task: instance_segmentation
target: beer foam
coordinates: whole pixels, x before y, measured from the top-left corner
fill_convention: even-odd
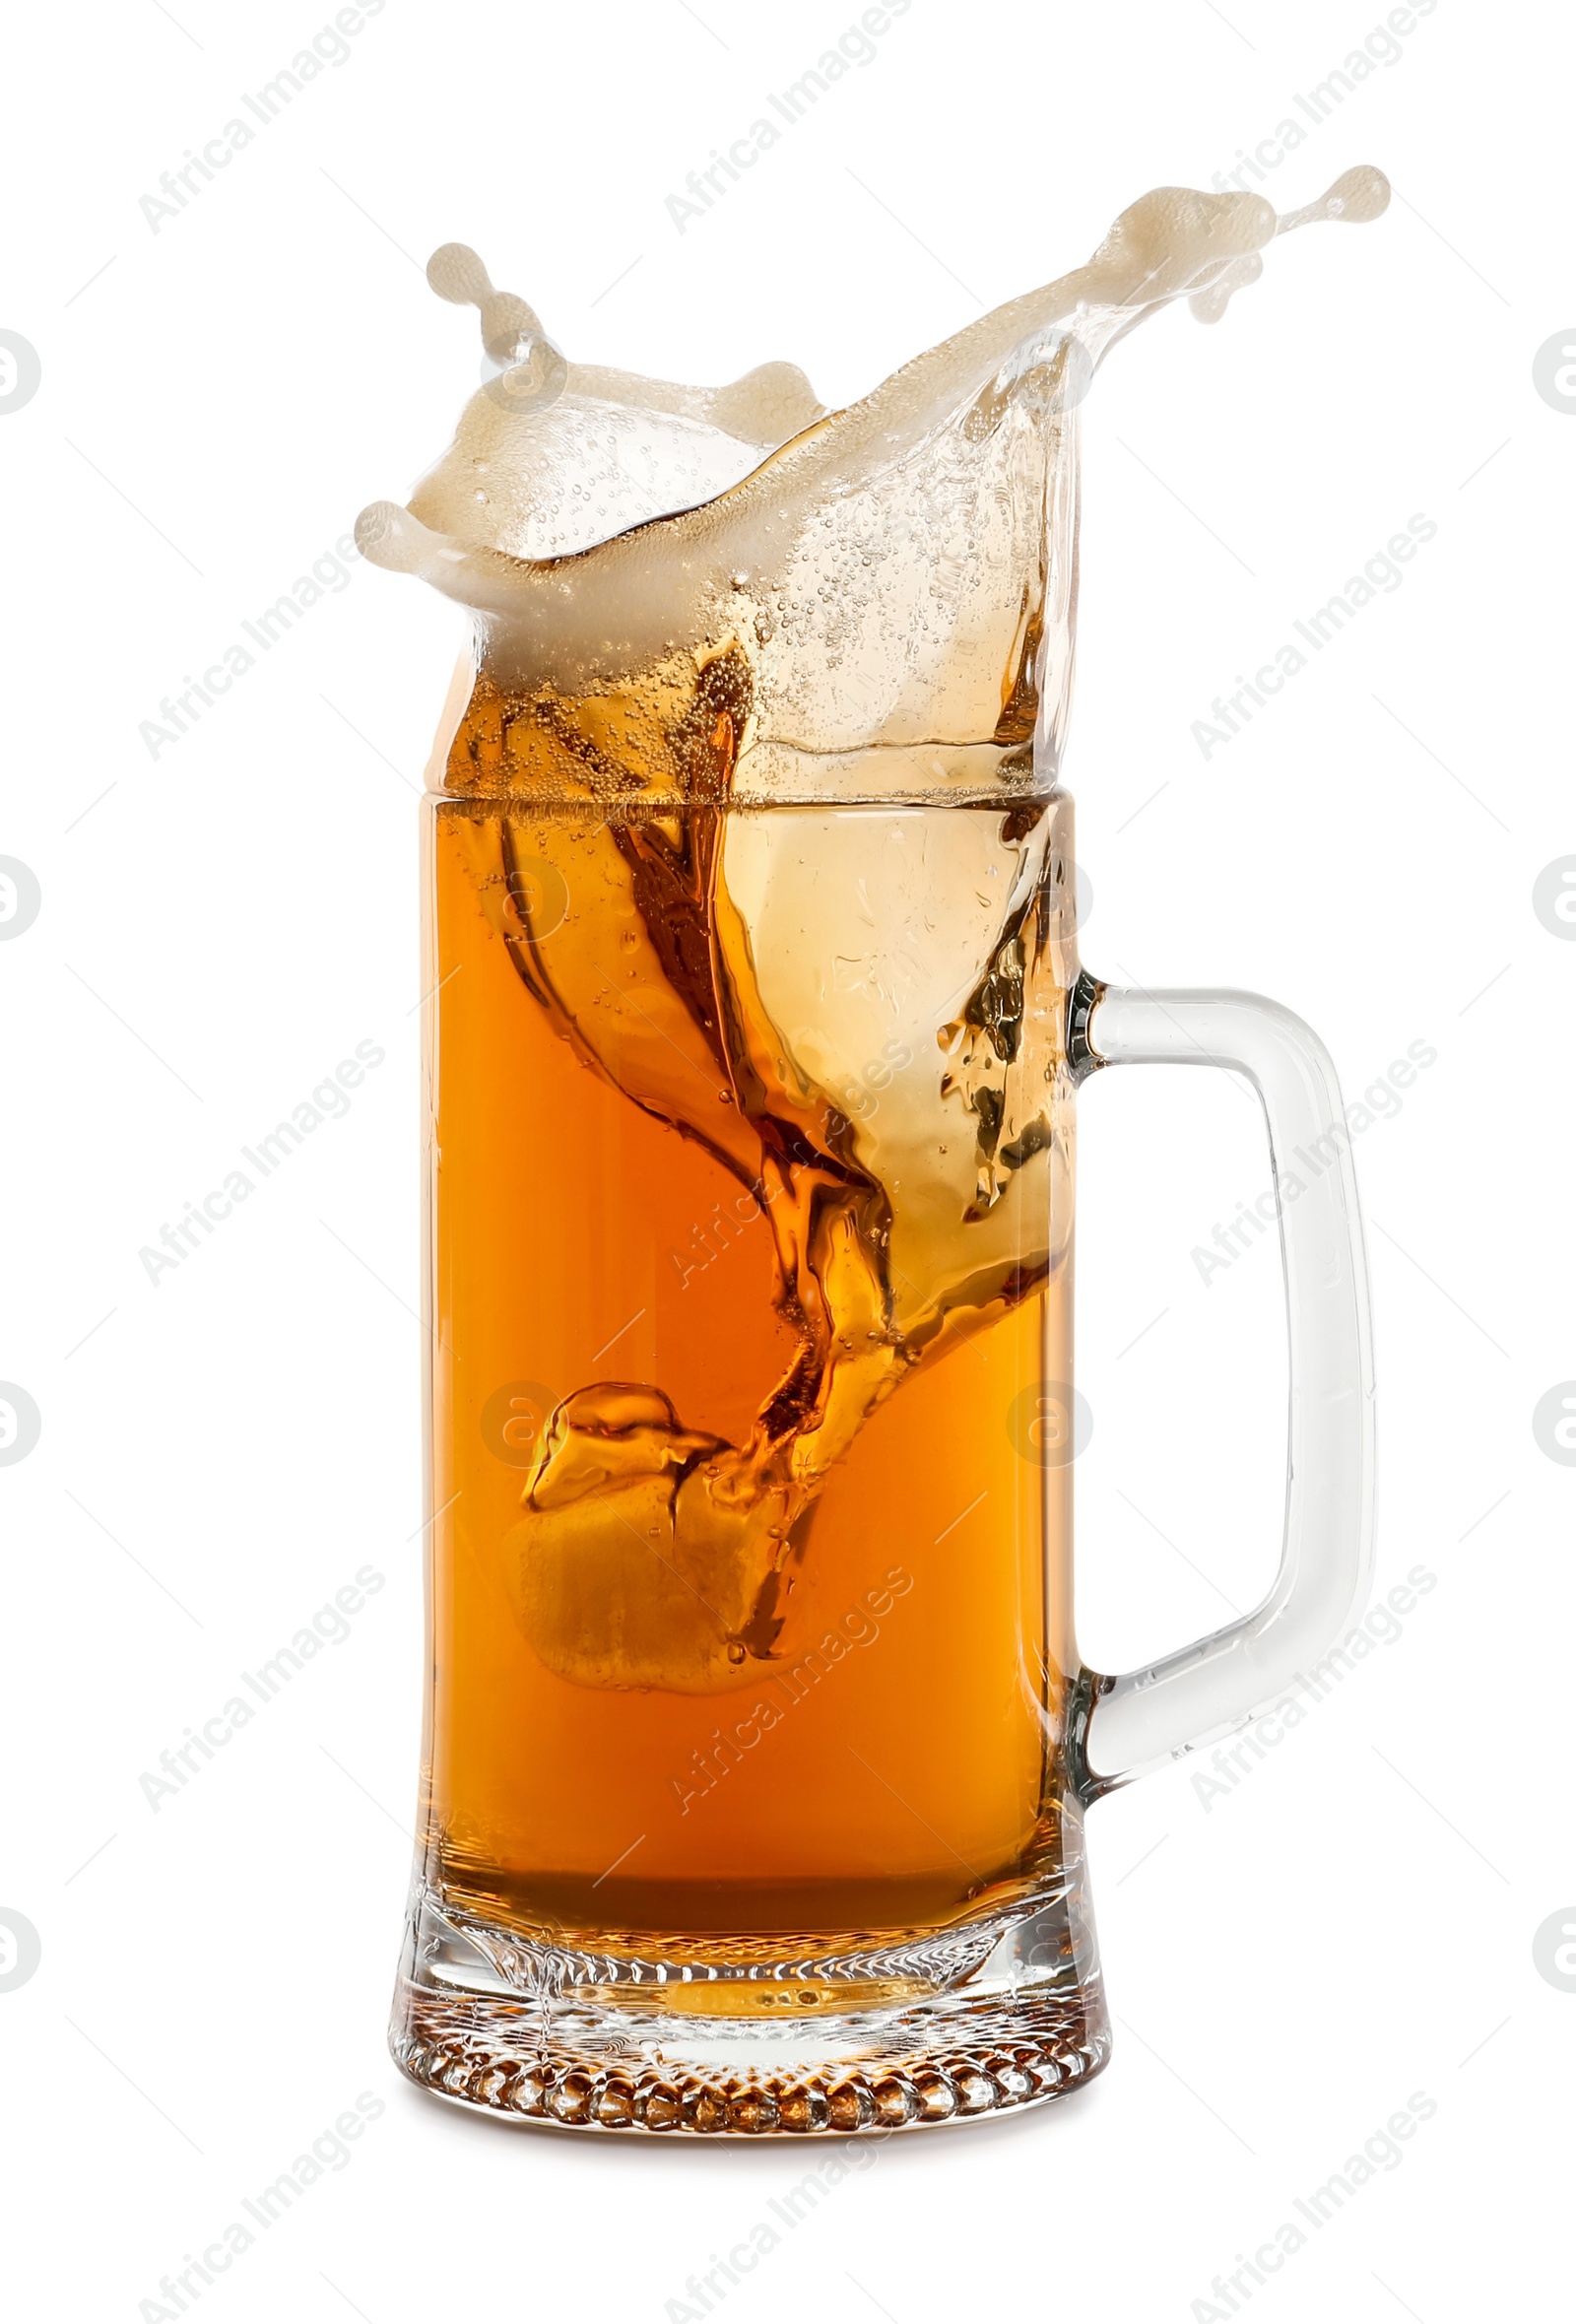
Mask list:
[[[402,507],[385,500],[363,511],[356,537],[368,561],[424,577],[474,612],[480,680],[511,704],[497,765],[459,769],[451,787],[651,796],[652,768],[588,749],[554,760],[551,742],[526,734],[548,703],[557,736],[594,701],[599,735],[616,716],[674,719],[676,701],[698,701],[719,660],[736,664],[728,788],[737,798],[996,795],[1054,783],[1072,678],[1079,405],[1108,349],[1164,305],[1185,297],[1201,320],[1216,320],[1279,235],[1315,221],[1373,219],[1390,198],[1380,171],[1348,170],[1317,201],[1282,218],[1258,194],[1154,190],[1123,212],[1085,265],[1013,300],[907,364],[859,402],[828,412],[796,366],[771,363],[718,389],[688,386],[566,360],[524,299],[495,290],[476,253],[453,243],[433,254],[428,280],[443,299],[477,306],[489,372],[445,452]]]
[[[970,398],[1020,348],[1061,324],[1095,357],[1139,320],[1185,295],[1201,319],[1216,320],[1233,293],[1258,277],[1260,251],[1277,236],[1316,221],[1367,222],[1384,213],[1391,191],[1381,171],[1361,165],[1342,176],[1318,201],[1280,217],[1259,194],[1155,189],[1121,214],[1086,265],[1006,304],[906,365],[861,402],[829,415],[801,369],[788,363],[770,363],[720,388],[694,387],[564,360],[525,299],[493,290],[482,260],[464,244],[444,244],[427,263],[428,282],[439,297],[479,307],[483,344],[496,370],[466,408],[453,443],[413,492],[409,513],[451,543],[530,562],[578,553],[658,517],[689,511],[742,484],[772,455],[818,422],[834,419],[815,466],[861,458],[877,435],[907,432],[934,417],[937,401]],[[390,503],[363,513],[375,562],[388,534]],[[458,594],[452,567],[429,576]]]
[[[716,498],[747,477],[764,456],[825,413],[803,372],[789,363],[768,363],[722,389],[699,388],[565,361],[523,299],[493,290],[481,258],[464,244],[447,244],[428,261],[427,281],[440,298],[478,307],[483,344],[493,374],[466,408],[449,450],[416,489],[411,509],[435,530],[469,547],[498,549],[519,560],[541,560],[578,553],[622,531]]]

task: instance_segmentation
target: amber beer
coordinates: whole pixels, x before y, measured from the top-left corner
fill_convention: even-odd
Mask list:
[[[1160,188],[1123,212],[1086,264],[980,318],[838,412],[788,363],[705,388],[570,360],[466,246],[438,249],[427,278],[445,301],[475,306],[491,372],[410,502],[363,510],[357,546],[466,607],[469,631],[426,802],[430,1667],[422,1837],[389,2035],[400,2068],[426,2091],[502,2115],[611,2132],[815,2136],[937,2123],[1051,2100],[1103,2067],[1110,2036],[1082,1872],[1082,1810],[1098,1793],[1268,1707],[1362,1599],[1371,1536],[1371,1362],[1349,1157],[1281,1212],[1292,1366],[1281,1567],[1262,1607],[1139,1670],[1099,1675],[1079,1664],[1069,1619],[1074,1087],[1101,1064],[1177,1063],[1246,1072],[1263,1096],[1275,1166],[1342,1121],[1334,1068],[1301,1021],[1255,995],[1104,988],[1078,967],[1070,805],[1059,784],[1073,668],[1080,408],[1100,358],[1149,312],[1180,297],[1213,319],[1288,228],[1381,214],[1386,181],[1360,167],[1283,220],[1259,196]]]
[[[1058,804],[599,808],[472,792],[431,801],[428,853],[433,1698],[425,1836],[428,1887],[467,1922],[611,1956],[718,1962],[893,1945],[1029,1901],[1058,1869],[1057,1772],[1070,1650],[1068,1477],[1047,1399],[1072,1375],[1065,1026],[1070,853]],[[479,697],[450,760],[472,781],[497,711]]]

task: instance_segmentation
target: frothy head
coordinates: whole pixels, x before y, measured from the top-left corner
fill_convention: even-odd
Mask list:
[[[488,783],[540,788],[550,762],[572,791],[647,788],[660,762],[681,796],[687,780],[670,739],[702,715],[727,739],[723,773],[707,761],[706,782],[772,795],[887,795],[890,783],[994,794],[1052,783],[1070,688],[1076,561],[1078,405],[1108,349],[1160,306],[1185,298],[1201,320],[1215,321],[1279,235],[1308,223],[1377,218],[1390,196],[1381,172],[1360,166],[1304,209],[1280,219],[1261,195],[1158,188],[1123,212],[1084,266],[1001,307],[900,369],[862,401],[831,414],[797,367],[778,362],[716,389],[653,379],[567,359],[523,297],[496,289],[478,254],[454,242],[434,252],[427,273],[439,298],[479,310],[485,373],[448,449],[401,507],[384,501],[363,512],[357,540],[370,562],[421,575],[476,612],[483,676],[511,708]]]
[[[480,255],[463,243],[448,243],[434,252],[426,269],[431,290],[450,303],[477,307],[484,355],[482,385],[460,420],[454,443],[413,494],[410,512],[429,528],[472,547],[497,549],[519,559],[540,559],[576,553],[623,530],[712,498],[740,481],[768,453],[823,414],[804,373],[788,363],[769,364],[719,389],[690,387],[568,362],[525,298],[495,288]],[[399,569],[421,569],[407,563],[389,534]]]

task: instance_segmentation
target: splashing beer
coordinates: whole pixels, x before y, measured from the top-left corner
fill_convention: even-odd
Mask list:
[[[1000,309],[835,414],[784,364],[706,391],[569,363],[471,252],[451,244],[431,261],[433,288],[479,307],[492,374],[407,511],[382,503],[361,519],[363,551],[459,598],[476,623],[437,753],[427,828],[433,1689],[414,1976],[455,1943],[479,1948],[502,1991],[630,2005],[654,1980],[676,2013],[773,2008],[802,2011],[944,1991],[1039,1912],[1058,1975],[1080,1953],[1078,1802],[1066,1779],[1077,1669],[1070,1615],[1072,999],[1079,976],[1070,803],[1056,782],[1071,681],[1079,404],[1107,346],[1178,296],[1213,319],[1279,225],[1258,197],[1164,193],[1134,205],[1085,268]],[[1377,215],[1384,180],[1357,170],[1300,217]]]

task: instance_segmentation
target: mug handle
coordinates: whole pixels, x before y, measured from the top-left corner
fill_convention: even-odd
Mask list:
[[[1285,1008],[1261,996],[1232,990],[1148,991],[1103,986],[1084,975],[1073,997],[1068,1053],[1079,1080],[1103,1066],[1160,1062],[1221,1067],[1244,1074],[1260,1095],[1268,1126],[1288,1314],[1289,1409],[1287,1477],[1281,1563],[1270,1593],[1251,1614],[1139,1670],[1112,1677],[1084,1673],[1085,1796],[1096,1796],[1243,1724],[1280,1698],[1289,1684],[1347,1628],[1366,1601],[1371,1576],[1373,1520],[1373,1377],[1368,1287],[1350,1145],[1333,1062],[1312,1029]],[[1281,1186],[1294,1177],[1302,1191],[1282,1198]]]

